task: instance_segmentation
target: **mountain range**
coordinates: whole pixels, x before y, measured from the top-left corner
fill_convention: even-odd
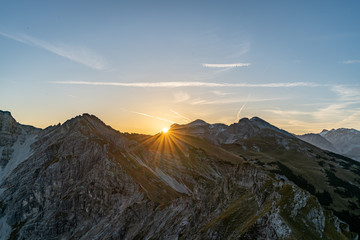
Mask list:
[[[360,162],[360,131],[353,129],[340,128],[338,129],[333,129],[329,131],[324,129],[321,133],[317,134],[312,133],[298,136],[301,139],[320,148],[334,152],[348,157],[356,160]]]
[[[294,135],[278,128],[259,118],[243,119],[229,126],[222,124],[211,124],[198,120],[184,125],[174,124],[167,133],[160,133],[153,136],[138,134],[121,133],[106,125],[94,115],[84,114],[57,125],[42,129],[19,124],[8,111],[0,111],[0,239],[358,239],[360,223],[360,163],[340,154],[319,148],[300,139]]]

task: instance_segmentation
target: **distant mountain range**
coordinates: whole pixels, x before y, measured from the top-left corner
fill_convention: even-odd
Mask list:
[[[338,129],[333,129],[329,131],[324,129],[321,133],[317,134],[312,133],[298,136],[301,139],[320,148],[340,154],[356,160],[360,162],[360,131],[353,129],[340,128]]]
[[[292,134],[278,128],[259,118],[243,119],[229,126],[222,124],[209,124],[201,120],[183,125],[173,124],[167,134],[160,133],[153,136],[118,132],[93,115],[83,114],[58,125],[40,129],[20,124],[7,111],[0,111],[0,239],[305,239],[357,239],[360,225],[360,163],[349,158],[317,147],[301,140]]]

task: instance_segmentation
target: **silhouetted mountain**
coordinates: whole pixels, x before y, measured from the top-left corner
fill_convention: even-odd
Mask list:
[[[287,136],[292,137],[293,135],[272,125],[265,121],[257,117],[254,117],[250,119],[246,118],[240,119],[238,123],[231,124],[230,126],[223,124],[209,124],[201,120],[197,120],[188,124],[182,125],[175,124],[171,126],[171,130],[175,132],[181,132],[182,134],[186,134],[195,135],[202,138],[206,139],[216,144],[231,144],[236,143],[241,140],[257,136],[268,135],[279,135],[279,136],[283,135]]]
[[[358,214],[358,201],[351,200],[348,204],[332,192],[317,192],[326,188],[326,175],[330,180],[329,185],[342,185],[335,189],[345,195],[359,188],[359,182],[353,179],[351,185],[342,183],[354,176],[353,171],[359,171],[359,166],[341,156],[332,156],[259,119],[251,119],[232,127],[221,124],[210,125],[200,121],[183,126],[175,125],[168,133],[151,136],[121,133],[106,125],[96,117],[88,114],[76,117],[61,124],[43,129],[37,129],[17,123],[8,112],[0,112],[0,149],[2,160],[0,186],[0,239],[197,239],[355,239],[357,235],[349,231],[347,224],[324,208],[348,211],[352,207],[354,214]],[[309,163],[312,172],[307,175],[297,175],[298,164],[305,165],[303,172]],[[223,144],[227,135],[235,138],[232,144]],[[300,156],[307,159],[289,159],[297,150],[296,157]],[[340,212],[341,218],[347,220],[346,213]],[[312,177],[318,178],[317,184],[313,185]],[[324,171],[318,171],[320,161]],[[207,136],[218,144],[207,141]],[[270,153],[268,148],[274,150],[276,154]],[[313,158],[313,154],[319,154],[319,158]],[[244,126],[243,133],[239,125]],[[227,133],[220,136],[222,130]],[[312,170],[314,163],[318,167]],[[330,204],[328,197],[334,200]]]

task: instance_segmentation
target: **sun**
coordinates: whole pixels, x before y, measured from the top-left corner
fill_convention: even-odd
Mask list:
[[[163,133],[167,133],[169,129],[167,128],[163,128],[162,131]]]

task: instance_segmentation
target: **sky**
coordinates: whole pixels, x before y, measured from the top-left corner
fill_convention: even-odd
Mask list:
[[[300,134],[341,127],[360,129],[360,1],[354,1],[130,1],[5,1],[0,2],[0,109],[10,111],[18,122],[43,128],[60,123],[83,113],[94,114],[107,124],[123,132],[154,134],[174,123],[185,124],[198,118],[210,123],[232,124],[242,118],[257,116],[292,133]]]

